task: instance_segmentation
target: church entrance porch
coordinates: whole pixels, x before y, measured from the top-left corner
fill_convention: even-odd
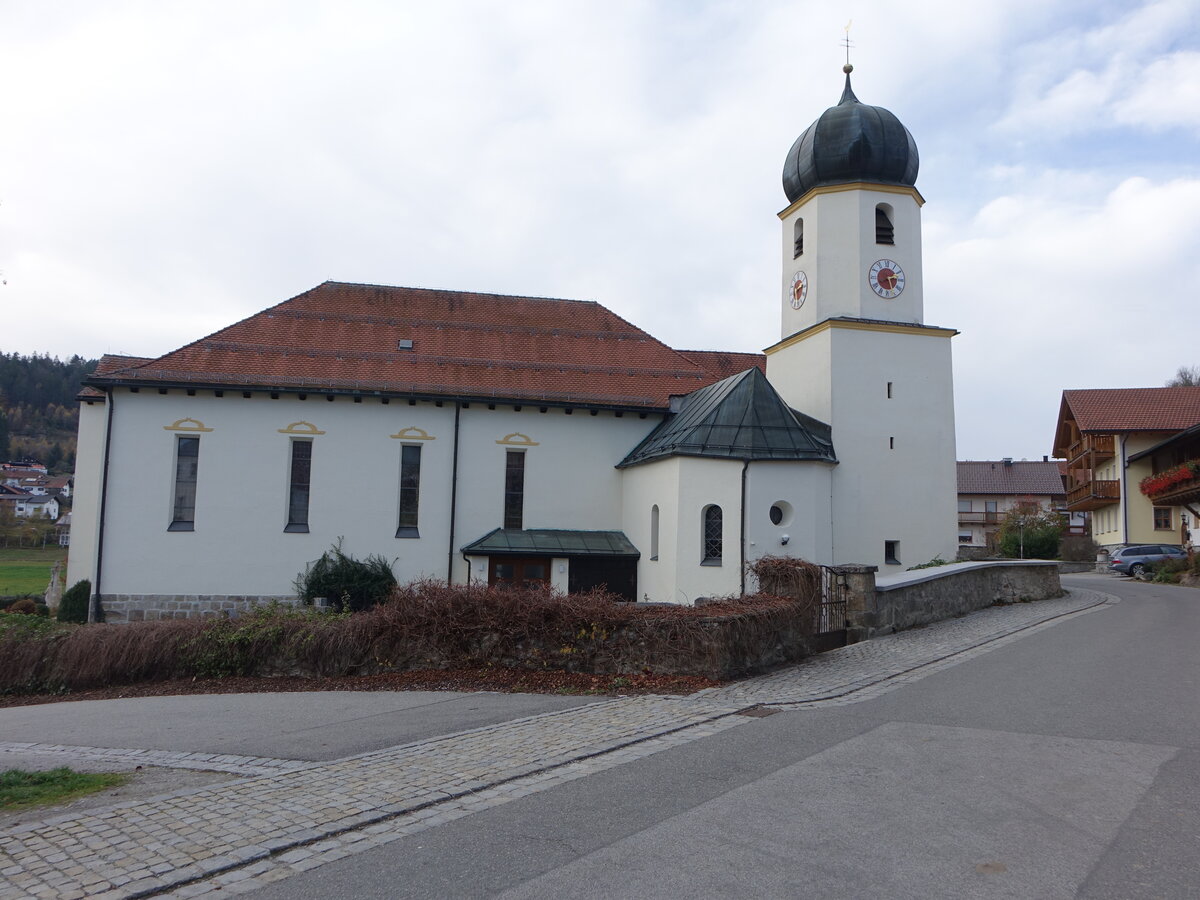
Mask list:
[[[490,559],[488,585],[503,585],[521,587],[534,587],[550,584],[551,559],[547,557],[517,558],[494,558]]]

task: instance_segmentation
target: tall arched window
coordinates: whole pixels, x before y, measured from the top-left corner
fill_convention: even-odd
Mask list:
[[[723,519],[721,507],[715,505],[710,505],[704,508],[702,515],[702,565],[721,565],[723,546]]]
[[[804,247],[804,222],[802,218],[796,218],[794,226],[794,258],[802,256]]]
[[[892,208],[886,204],[879,204],[876,208],[876,243],[894,245],[894,228],[892,218]]]
[[[656,504],[652,506],[650,521],[650,556],[651,560],[658,560],[659,556],[659,523],[660,515],[659,506]]]

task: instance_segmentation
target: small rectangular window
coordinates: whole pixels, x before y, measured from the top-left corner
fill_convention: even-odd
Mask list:
[[[973,532],[969,531],[959,531],[959,544],[968,544],[973,543]]]
[[[885,542],[885,562],[888,564],[900,564],[899,551],[900,542],[897,540],[889,540]]]
[[[419,537],[418,526],[419,492],[421,457],[421,445],[403,445],[401,452],[401,462],[399,504],[399,519],[396,537]]]
[[[893,449],[894,451],[895,444],[895,440],[894,436],[890,437],[889,438],[889,449]]]
[[[998,510],[998,501],[985,501],[985,512],[995,514]]]
[[[1159,530],[1170,530],[1172,527],[1172,511],[1170,507],[1164,508],[1154,507],[1153,512],[1154,529]]]
[[[293,439],[291,443],[291,461],[289,479],[289,494],[288,521],[284,532],[297,533],[307,533],[309,529],[309,510],[312,446],[312,440]]]
[[[886,395],[888,399],[892,399],[893,395],[893,383],[889,381],[886,384]]]
[[[960,500],[958,502],[958,513],[970,513],[972,510],[972,500]]]
[[[190,531],[194,530],[199,438],[194,436],[178,436],[176,442],[176,470],[175,474],[173,516],[169,531]]]
[[[523,504],[525,461],[525,451],[509,450],[506,454],[505,489],[504,496],[504,528],[518,530],[523,529]]]

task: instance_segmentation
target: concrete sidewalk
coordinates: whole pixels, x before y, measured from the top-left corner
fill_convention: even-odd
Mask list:
[[[985,610],[971,616],[845,648],[773,674],[683,698],[641,697],[589,703],[566,701],[569,707],[328,761],[338,742],[327,733],[324,747],[302,735],[328,730],[301,698],[295,720],[252,713],[257,700],[243,700],[241,729],[253,732],[257,722],[276,735],[299,735],[309,759],[209,752],[213,764],[266,766],[269,774],[26,825],[0,837],[0,897],[83,897],[196,896],[215,890],[242,891],[548,787],[756,720],[740,713],[748,707],[853,702],[929,674],[1069,617],[1101,609],[1116,598],[1082,589],[1062,599]],[[25,738],[21,745],[0,743],[0,766],[9,752],[54,754],[37,734],[63,736],[69,720],[19,709],[0,711],[0,731],[6,739]],[[138,736],[164,754],[194,757],[202,743],[188,744],[187,729],[165,738],[127,709],[130,719],[114,736]],[[157,698],[163,701],[210,701],[225,704],[225,718],[238,716],[237,694],[219,698]],[[286,745],[244,734],[243,749],[272,750]],[[95,748],[98,741],[72,726],[70,743]],[[195,740],[213,740],[226,729],[211,722]],[[409,697],[408,713],[420,719],[421,699]],[[476,698],[476,715],[488,716],[489,701]],[[372,722],[374,716],[345,715],[344,723]],[[401,697],[384,717],[403,713],[406,700]],[[270,695],[270,699],[311,697],[315,705],[323,695]],[[97,731],[112,739],[111,720]],[[193,717],[202,732],[206,716]]]

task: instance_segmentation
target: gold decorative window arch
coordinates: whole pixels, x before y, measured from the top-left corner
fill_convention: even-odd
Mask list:
[[[205,433],[213,431],[213,429],[204,425],[201,421],[189,417],[176,420],[172,424],[163,426],[164,430],[182,432],[198,432]]]
[[[520,447],[527,447],[538,446],[539,442],[534,441],[527,435],[518,432],[514,432],[504,436],[502,439],[495,441],[500,445]]]
[[[411,426],[402,429],[389,437],[395,439],[413,441],[429,441],[436,440],[436,437],[429,434],[425,430],[415,426]]]
[[[314,424],[306,421],[298,421],[290,424],[284,428],[278,429],[278,433],[299,436],[307,436],[322,435],[327,432],[318,429]]]

